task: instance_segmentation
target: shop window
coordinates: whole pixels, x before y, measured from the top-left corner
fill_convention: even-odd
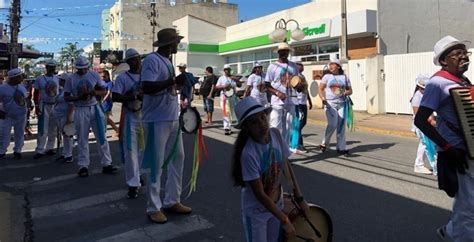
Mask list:
[[[241,70],[240,74],[244,75],[246,76],[251,74],[254,63],[242,63],[241,66]]]
[[[227,56],[227,63],[234,63],[239,61],[238,59],[238,55],[229,55],[231,56]]]
[[[330,55],[319,55],[319,61],[326,61],[330,60]]]
[[[236,75],[238,72],[238,64],[230,64],[231,71],[231,75]]]
[[[303,62],[314,62],[318,61],[318,60],[317,56],[311,56],[307,57],[302,57],[301,60]]]
[[[260,64],[261,64],[263,68],[263,72],[267,72],[265,71],[267,70],[269,65],[270,65],[270,61],[266,60],[268,61],[261,61]]]
[[[330,43],[323,43],[319,44],[319,54],[324,53],[330,53],[339,52],[339,44],[336,42],[332,42]]]
[[[264,50],[266,51],[256,52],[255,54],[255,58],[258,62],[258,60],[264,60],[269,59],[271,58],[271,54],[270,52],[272,51],[268,50]]]
[[[253,61],[255,60],[255,56],[253,52],[249,53],[245,53],[241,54],[241,62],[248,62]]]
[[[298,46],[294,47],[294,55],[297,56],[301,56],[317,54],[317,48],[315,44],[307,44],[309,45]]]

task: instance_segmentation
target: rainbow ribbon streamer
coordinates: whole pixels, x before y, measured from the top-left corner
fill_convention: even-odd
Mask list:
[[[162,169],[166,170],[168,166],[171,162],[175,160],[177,153],[177,149],[179,142],[180,134],[181,130],[181,126],[180,125],[176,125],[178,126],[178,130],[176,132],[176,138],[170,153],[166,159],[165,160],[162,166]]]
[[[157,171],[156,173],[157,158],[155,150],[156,149],[155,134],[155,127],[153,122],[149,122],[151,123],[148,123],[148,128],[149,128],[147,132],[148,134],[146,141],[145,149],[142,162],[142,167],[145,169],[149,168],[150,170],[150,179],[152,183],[156,183],[157,181]]]
[[[199,170],[199,167],[202,165],[204,156],[207,160],[208,158],[208,152],[204,142],[202,124],[199,124],[198,131],[195,141],[193,159],[193,164],[192,173],[189,184],[187,186],[189,187],[189,191],[186,198],[190,197],[191,194],[196,191],[196,187]]]
[[[346,123],[348,128],[351,132],[354,132],[355,130],[354,114],[352,106],[353,106],[352,102],[348,96],[344,104],[344,112],[343,119],[344,119],[340,126],[343,126],[345,122]],[[341,128],[342,130],[342,127]]]
[[[435,175],[437,175],[437,162],[436,153],[437,155],[435,143],[425,135],[417,128],[416,130],[416,134],[420,137],[421,142],[425,145],[425,152],[431,167],[432,167],[434,176]]]
[[[290,148],[295,149],[298,147],[299,138],[300,134],[300,114],[299,109],[296,105],[295,107],[295,114],[293,117],[291,134],[290,137],[291,137]]]
[[[41,104],[41,113],[38,118],[38,135],[41,136],[44,134],[44,106],[45,105]]]
[[[102,107],[101,109],[100,104],[97,103],[94,107],[95,109],[95,115],[96,123],[98,131],[98,140],[101,145],[103,145],[106,141],[106,120],[104,114],[103,116]]]

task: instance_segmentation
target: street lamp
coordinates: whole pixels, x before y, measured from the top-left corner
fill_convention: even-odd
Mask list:
[[[286,42],[287,40],[287,31],[288,33],[287,27],[290,22],[294,22],[297,26],[296,29],[292,30],[291,33],[291,38],[297,41],[303,40],[305,36],[304,32],[299,28],[299,24],[296,20],[292,19],[288,20],[280,19],[275,24],[275,30],[270,33],[269,35],[269,39],[274,42]]]

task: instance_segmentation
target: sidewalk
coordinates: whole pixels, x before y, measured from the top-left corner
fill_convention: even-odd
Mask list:
[[[412,115],[381,114],[375,115],[360,111],[354,111],[355,123],[356,131],[363,131],[376,133],[381,134],[401,136],[406,137],[417,137],[411,130],[412,124]],[[321,125],[326,125],[327,123],[324,109],[316,108],[311,109],[313,110],[308,110],[308,122],[311,123]]]

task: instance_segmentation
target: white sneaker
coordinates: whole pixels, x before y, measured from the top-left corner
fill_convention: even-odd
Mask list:
[[[304,152],[298,149],[291,148],[289,149],[290,151],[291,152],[295,154],[300,154]]]
[[[414,171],[415,173],[426,174],[432,174],[432,173],[429,169],[424,166],[420,166],[422,167],[414,167]]]

